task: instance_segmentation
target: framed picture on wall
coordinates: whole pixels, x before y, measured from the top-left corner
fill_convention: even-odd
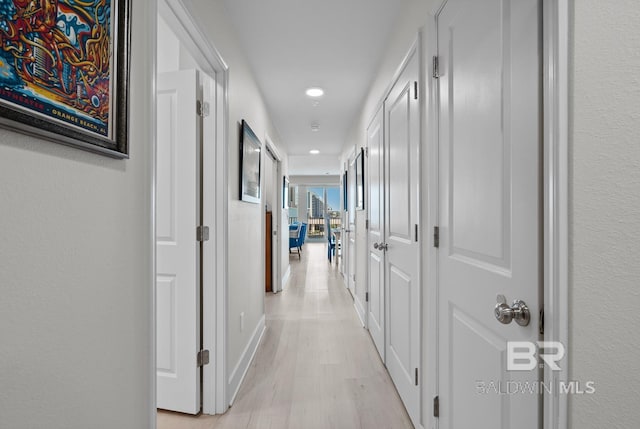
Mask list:
[[[245,120],[242,120],[240,132],[240,200],[252,203],[259,203],[261,195],[260,179],[261,173],[261,154],[262,144]]]
[[[99,1],[7,1],[0,4],[0,107],[0,122],[2,126],[60,143],[118,158],[129,158],[128,130],[130,38],[130,0],[103,0]]]
[[[344,170],[343,177],[343,211],[348,211],[348,172]]]
[[[364,148],[361,149],[357,156],[355,161],[356,177],[355,176],[356,184],[356,210],[365,210],[365,201],[364,192],[365,188],[364,173]]]
[[[288,208],[289,204],[289,181],[286,176],[283,176],[283,180],[282,199],[282,208],[284,209]]]

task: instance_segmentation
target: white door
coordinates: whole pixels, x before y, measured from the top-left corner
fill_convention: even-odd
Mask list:
[[[360,208],[356,209],[355,215],[354,251],[355,256],[354,265],[355,278],[353,294],[354,302],[354,306],[364,328],[368,328],[367,292],[368,294],[368,275],[367,262],[368,254],[363,252],[359,252],[355,249],[366,249],[368,238],[366,226],[367,218],[367,213],[365,208],[368,203],[366,194],[366,178],[358,175],[358,171],[363,175],[365,174],[366,154],[365,149],[360,148],[357,152],[354,162],[354,177],[355,187],[359,192],[354,190],[356,204],[360,204]]]
[[[197,364],[197,356],[200,346],[200,245],[196,238],[196,231],[200,217],[200,122],[196,112],[196,104],[198,88],[197,71],[192,70],[159,74],[158,79],[157,102],[157,219],[156,241],[157,263],[156,297],[157,335],[157,407],[196,415],[200,409],[200,370]]]
[[[440,244],[438,252],[439,287],[439,399],[441,428],[468,428],[472,427],[536,429],[540,427],[540,395],[531,393],[523,383],[538,381],[538,366],[532,371],[507,371],[507,341],[538,341],[541,281],[540,174],[540,39],[539,2],[530,0],[449,0],[437,18],[439,71],[439,218]],[[524,301],[530,309],[531,320],[527,326],[499,323],[494,313],[498,295],[504,295],[509,306],[515,299]]]
[[[415,49],[411,58],[384,103],[385,125],[385,241],[386,250],[385,261],[385,274],[387,295],[386,339],[386,365],[414,425],[418,426],[420,419],[420,390],[418,385],[421,350],[420,321],[420,252],[417,234],[419,218],[419,189],[420,175],[419,168],[420,150],[420,106],[417,93],[419,73],[418,53]]]
[[[384,322],[385,313],[384,266],[384,250],[378,245],[385,242],[384,229],[384,156],[383,111],[381,107],[367,129],[368,163],[368,196],[367,201],[369,205],[368,209],[369,217],[368,244],[367,252],[369,273],[368,278],[368,290],[369,294],[368,311],[368,327],[369,331],[383,362],[385,361]]]

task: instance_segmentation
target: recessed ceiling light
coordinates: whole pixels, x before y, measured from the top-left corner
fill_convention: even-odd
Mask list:
[[[309,153],[315,155],[319,154],[320,152],[319,150],[315,149],[311,150],[310,149]]]
[[[310,97],[319,97],[323,96],[324,92],[325,91],[321,88],[317,87],[311,87],[306,90],[306,95]]]

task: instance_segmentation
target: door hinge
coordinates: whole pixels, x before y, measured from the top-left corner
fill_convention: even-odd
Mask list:
[[[416,81],[414,81],[414,99],[417,100],[418,98],[418,82]]]
[[[209,239],[209,227],[207,226],[198,226],[197,229],[196,233],[197,237],[197,241],[201,242],[208,241]]]
[[[366,230],[369,230],[369,220],[367,219],[366,218],[365,225]]]
[[[368,302],[369,300],[369,294],[367,291],[365,294],[365,301]]]
[[[435,417],[439,417],[439,396],[435,396],[433,402],[433,416]]]
[[[419,240],[419,236],[418,238],[419,233],[418,224],[415,224],[415,241],[418,242]]]
[[[437,79],[440,77],[439,70],[439,60],[437,56],[433,56],[433,78]]]
[[[209,116],[210,112],[210,105],[208,102],[204,102],[198,99],[197,104],[197,115],[203,117],[205,117]]]
[[[544,335],[544,309],[542,308],[540,309],[539,320],[539,333],[540,335]]]
[[[210,354],[209,350],[202,350],[198,352],[197,357],[197,363],[198,367],[201,367],[210,363]]]
[[[439,228],[438,226],[434,226],[434,233],[433,237],[434,241],[434,246],[435,248],[439,248],[440,240],[440,233]]]
[[[363,148],[364,150],[365,157],[368,157],[369,153],[368,155],[368,147],[365,147]]]
[[[418,368],[415,368],[415,385],[418,386],[419,376]]]

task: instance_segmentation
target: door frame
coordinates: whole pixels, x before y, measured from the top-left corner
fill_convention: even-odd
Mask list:
[[[282,231],[283,197],[281,187],[283,183],[279,180],[273,180],[274,178],[265,178],[263,183],[270,179],[274,185],[275,204],[272,210],[272,228],[275,228],[277,234],[272,238],[272,276],[276,280],[272,279],[272,293],[275,294],[283,290],[281,267],[282,255]],[[273,173],[276,179],[282,177],[282,157],[279,151],[268,134],[265,132],[265,148],[274,156],[274,166]],[[265,220],[263,215],[262,220],[262,243],[264,244],[266,240],[265,226]],[[261,204],[263,213],[265,212],[266,204],[265,198],[262,198]],[[266,157],[270,155],[263,151],[264,158],[261,164],[266,166]],[[262,260],[265,261],[265,255],[263,254]],[[264,273],[267,267],[263,267]],[[263,252],[266,252],[264,245]],[[276,249],[275,253],[273,249]]]
[[[560,341],[570,352],[568,329],[569,320],[568,281],[569,175],[569,106],[568,101],[570,73],[568,64],[569,54],[569,23],[570,17],[569,0],[540,0],[542,7],[542,59],[543,154],[542,166],[543,172],[543,282],[545,331],[544,341]],[[424,345],[436,345],[427,349],[423,355],[423,387],[423,427],[437,427],[438,421],[433,415],[433,398],[438,395],[438,312],[437,308],[439,280],[437,269],[438,259],[437,249],[433,247],[433,227],[439,224],[438,137],[438,89],[433,75],[433,63],[429,61],[425,68],[427,100],[425,136],[426,148],[422,155],[422,164],[427,169],[422,178],[425,192],[422,199],[422,220],[421,238],[423,245],[423,265],[426,271],[426,289],[422,303],[427,312],[423,320]],[[543,429],[568,429],[568,395],[551,395],[543,388]],[[448,0],[443,0],[433,8],[425,26],[426,39],[425,48],[425,57],[430,59],[437,54],[437,34],[436,17]],[[561,372],[544,371],[544,383],[568,381],[569,361],[564,359]]]
[[[355,282],[353,276],[355,276],[355,262],[357,258],[356,253],[355,238],[353,247],[353,259],[348,252],[352,252],[350,243],[351,233],[355,237],[356,229],[356,208],[355,210],[356,187],[355,170],[352,169],[356,156],[356,146],[354,146],[347,156],[345,164],[345,168],[347,173],[347,203],[345,220],[345,231],[342,250],[345,257],[342,261],[346,261],[345,268],[345,285],[354,300],[355,286]],[[346,230],[349,230],[348,234]]]
[[[203,289],[202,304],[202,335],[203,349],[213,350],[212,364],[204,366],[202,372],[202,413],[207,414],[221,414],[227,410],[226,389],[226,338],[227,272],[228,225],[227,164],[228,108],[228,94],[229,68],[216,48],[211,44],[182,0],[158,0],[158,9],[157,14],[162,16],[172,27],[181,42],[200,55],[194,55],[201,70],[215,79],[216,84],[204,98],[212,101],[211,110],[216,119],[215,145],[203,145],[203,225],[210,226],[212,240],[203,242],[203,255],[214,255],[203,259],[202,276]],[[155,339],[155,318],[152,333]],[[155,219],[155,203],[153,210]]]

